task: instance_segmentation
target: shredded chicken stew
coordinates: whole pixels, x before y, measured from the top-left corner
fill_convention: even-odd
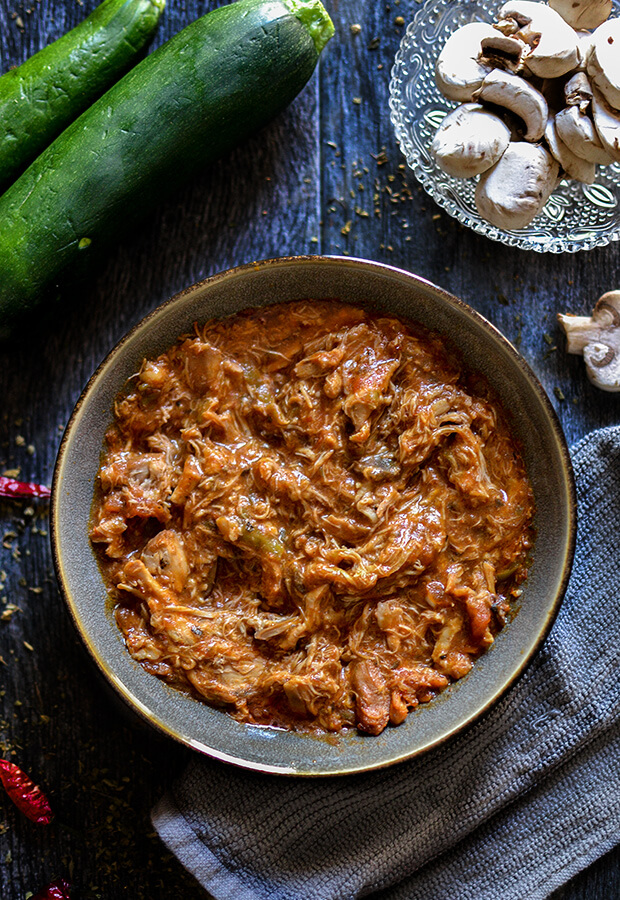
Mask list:
[[[115,405],[114,420],[107,433],[90,536],[100,549],[102,565],[128,651],[147,671],[246,722],[320,733],[355,727],[374,736],[466,674],[503,625],[526,574],[532,535],[533,499],[522,462],[503,415],[484,380],[468,374],[440,336],[394,317],[326,301],[303,301],[255,309],[197,328],[156,359],[146,360]]]

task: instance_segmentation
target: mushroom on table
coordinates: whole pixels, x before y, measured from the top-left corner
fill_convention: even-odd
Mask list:
[[[583,355],[586,365],[587,375],[593,384],[606,391],[620,391],[620,289],[603,294],[598,300],[591,317],[566,314],[559,314],[558,318],[567,338],[567,349],[569,353]]]

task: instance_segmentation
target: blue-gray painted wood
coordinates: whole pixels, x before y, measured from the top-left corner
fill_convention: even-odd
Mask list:
[[[337,34],[324,53],[319,73],[289,110],[242,147],[213,166],[114,251],[90,282],[75,290],[72,304],[57,312],[43,330],[24,330],[0,355],[0,471],[18,468],[23,479],[49,482],[62,430],[83,387],[99,362],[129,327],[171,294],[213,272],[257,258],[302,253],[339,253],[377,259],[407,268],[459,295],[497,325],[520,349],[544,383],[571,443],[595,427],[619,421],[620,396],[600,393],[588,384],[581,359],[567,357],[555,317],[561,311],[585,313],[603,291],[620,287],[619,245],[576,255],[541,255],[509,249],[467,231],[438,209],[409,174],[394,139],[387,110],[390,69],[404,29],[395,19],[411,20],[419,4],[412,0],[326,0]],[[0,615],[6,602],[19,608],[0,622],[0,755],[18,760],[49,792],[58,820],[46,829],[30,824],[0,797],[0,896],[5,900],[19,900],[59,875],[71,878],[77,900],[205,895],[152,834],[148,809],[187,758],[187,753],[129,722],[98,680],[65,614],[52,571],[45,510],[25,502],[0,503]],[[0,0],[0,71],[5,71],[80,21],[96,4],[91,0]],[[620,896],[620,853],[616,849],[555,894],[555,900],[605,900]],[[154,47],[216,3],[169,0]]]

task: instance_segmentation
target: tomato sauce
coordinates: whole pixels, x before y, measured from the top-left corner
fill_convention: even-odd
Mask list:
[[[533,498],[521,457],[498,403],[483,379],[469,374],[443,338],[414,323],[334,302],[303,301],[254,309],[197,328],[156,359],[146,360],[116,402],[114,420],[108,430],[91,530],[129,652],[147,671],[246,722],[320,733],[354,728],[374,735],[405,720],[408,712],[466,674],[502,628],[526,574],[532,538]]]

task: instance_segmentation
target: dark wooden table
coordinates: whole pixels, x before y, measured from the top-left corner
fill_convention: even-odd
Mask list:
[[[420,274],[460,296],[498,326],[519,348],[545,385],[571,443],[595,428],[620,420],[620,396],[600,393],[587,382],[582,360],[567,356],[555,318],[558,311],[586,312],[603,291],[620,287],[620,245],[574,255],[541,255],[507,248],[465,230],[435,206],[409,174],[394,139],[387,109],[390,69],[405,27],[419,7],[414,0],[325,0],[337,30],[312,81],[290,109],[243,146],[213,166],[111,253],[104,268],[80,289],[72,308],[58,312],[42,334],[22,331],[18,340],[0,350],[0,472],[15,470],[24,479],[50,483],[61,434],[81,390],[99,362],[133,324],[176,291],[219,270],[254,259],[293,254],[344,254],[384,261]],[[69,621],[53,575],[46,508],[26,501],[0,504],[0,755],[18,760],[49,792],[58,820],[47,829],[30,824],[0,794],[0,896],[5,900],[21,900],[58,875],[70,878],[76,898],[207,897],[153,834],[148,811],[174,775],[182,770],[190,752],[134,726],[102,688]],[[95,0],[0,0],[0,67],[3,72],[73,26],[95,7]],[[620,850],[614,850],[557,892],[554,900],[607,900],[620,896]],[[194,0],[169,0],[155,46],[216,4]]]

